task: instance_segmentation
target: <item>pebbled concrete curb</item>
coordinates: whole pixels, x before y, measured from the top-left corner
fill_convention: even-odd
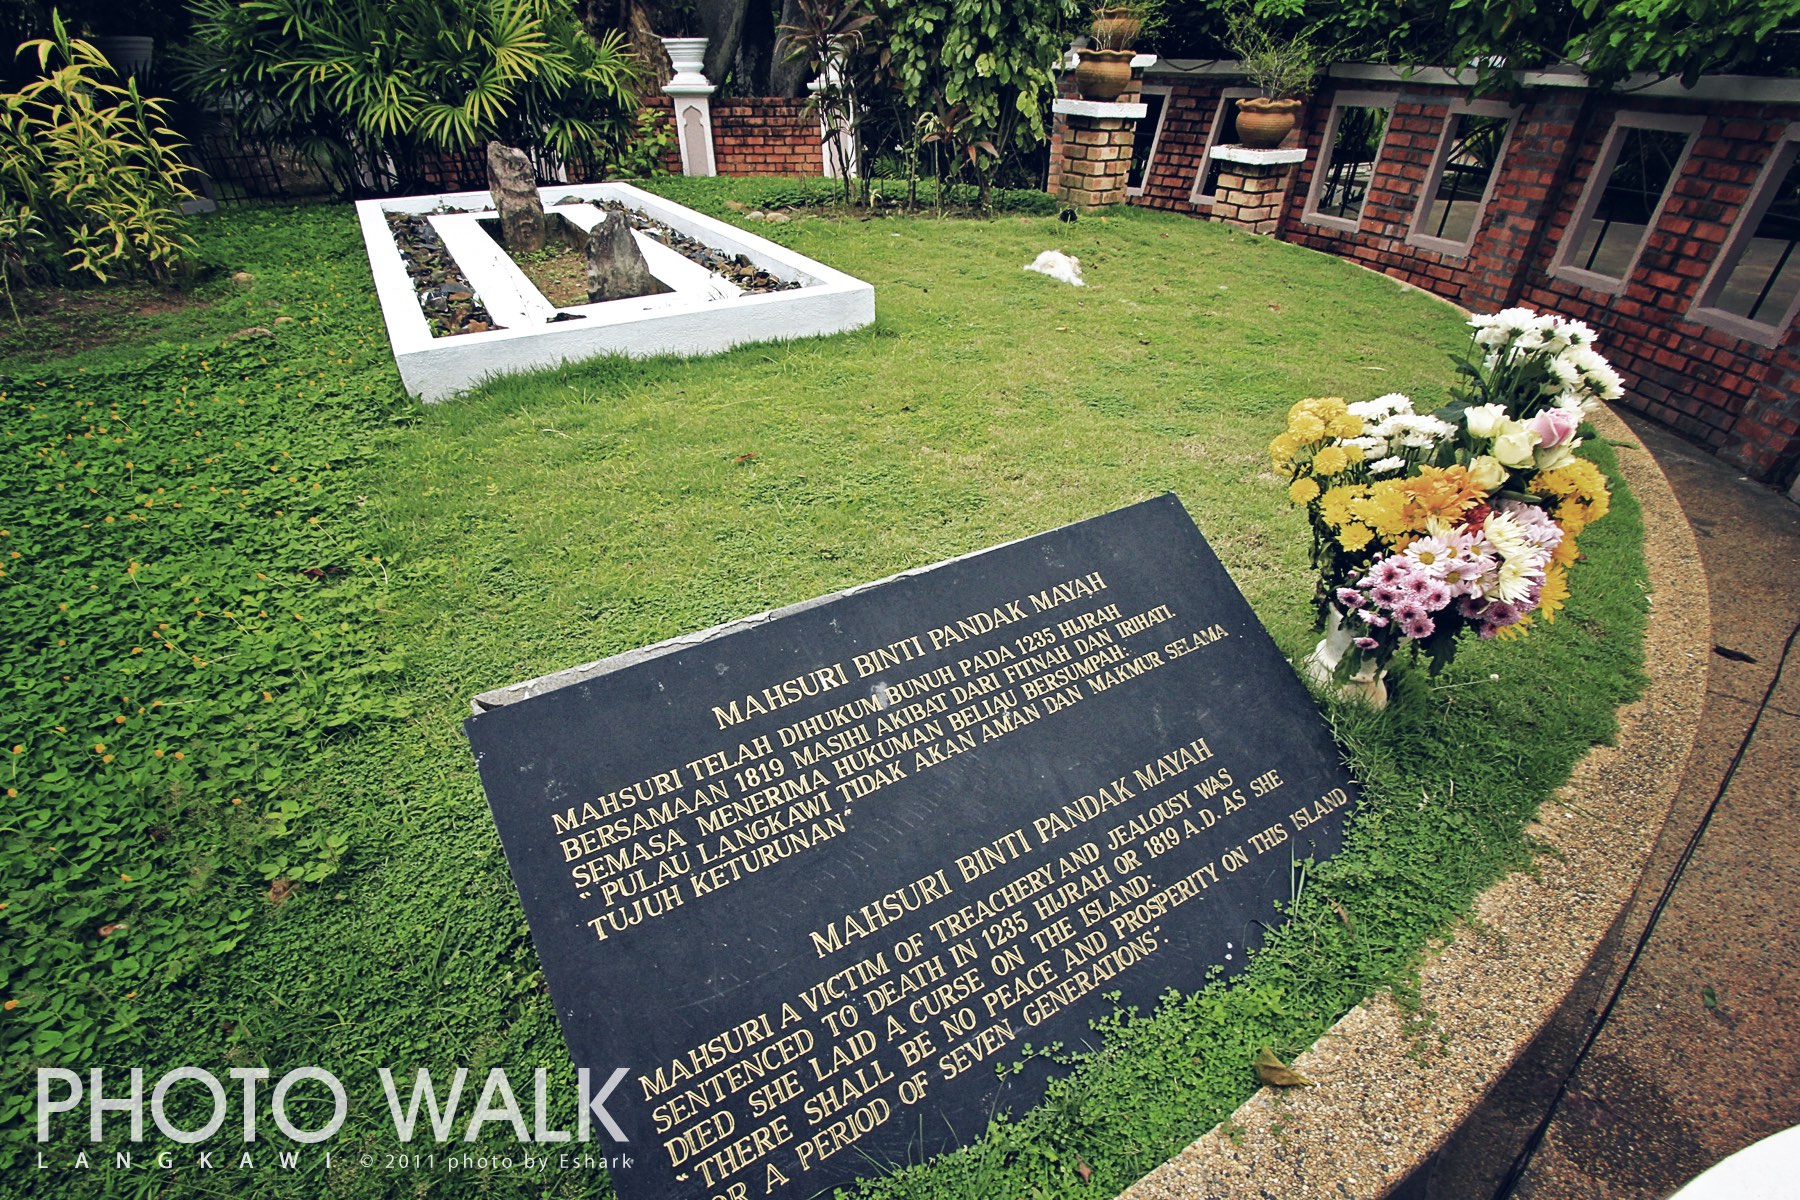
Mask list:
[[[1281,1091],[1265,1087],[1216,1128],[1125,1191],[1121,1200],[1376,1198],[1387,1194],[1447,1141],[1576,989],[1629,903],[1672,805],[1702,712],[1712,638],[1707,583],[1692,529],[1660,468],[1627,426],[1609,411],[1593,418],[1600,434],[1618,443],[1621,470],[1644,511],[1646,557],[1651,585],[1643,697],[1621,710],[1618,744],[1593,748],[1528,832],[1547,847],[1532,873],[1509,876],[1476,898],[1472,921],[1430,954],[1420,973],[1422,1007],[1436,1014],[1427,1053],[1418,1053],[1404,1013],[1385,991],[1352,1010],[1293,1064],[1319,1086]]]

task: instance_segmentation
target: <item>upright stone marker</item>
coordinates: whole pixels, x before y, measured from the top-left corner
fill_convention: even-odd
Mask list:
[[[595,303],[655,294],[670,291],[651,272],[635,239],[625,213],[610,209],[587,234],[585,239],[586,277],[589,301]]]
[[[513,253],[529,253],[542,250],[546,243],[546,220],[537,186],[535,170],[528,156],[521,150],[495,141],[487,144],[487,158],[490,192],[501,223],[502,235],[507,250]]]
[[[605,1105],[630,1137],[633,1166],[613,1172],[621,1200],[809,1197],[886,1162],[916,1159],[981,1135],[995,1106],[1022,1109],[1042,1094],[1043,1060],[1000,1084],[994,1067],[1018,1060],[1025,1042],[1080,1044],[1114,1000],[1149,1009],[1166,988],[1197,989],[1213,965],[1234,971],[1292,888],[1296,861],[1332,854],[1356,790],[1310,697],[1172,495],[994,549],[479,698],[467,729],[575,1063],[600,1082],[629,1069]]]

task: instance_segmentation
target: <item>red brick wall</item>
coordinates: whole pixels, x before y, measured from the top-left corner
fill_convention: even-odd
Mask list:
[[[805,99],[760,98],[717,102],[712,105],[715,157],[718,173],[725,175],[764,175],[819,176],[824,174],[820,124],[817,112],[808,109]]]
[[[1161,137],[1144,183],[1143,193],[1131,201],[1139,205],[1191,214],[1204,211],[1204,206],[1197,206],[1190,200],[1224,84],[1215,80],[1202,82],[1179,80],[1171,82],[1171,90],[1166,100]]]
[[[1072,140],[1068,118],[1060,114],[1053,117],[1049,142],[1049,163],[1045,191],[1054,196],[1062,196],[1064,189],[1064,160]],[[1072,71],[1061,71],[1058,75],[1058,99],[1077,99],[1078,95]],[[1141,78],[1135,72],[1132,81],[1116,100],[1120,103],[1140,103]],[[1121,183],[1120,203],[1124,200]],[[1125,143],[1129,157],[1129,139]],[[1092,128],[1091,122],[1085,127]]]
[[[1574,111],[1559,97],[1522,116],[1514,127],[1492,196],[1465,256],[1408,244],[1414,214],[1427,183],[1453,101],[1463,98],[1460,90],[1445,88],[1395,90],[1388,131],[1377,161],[1358,229],[1353,232],[1306,221],[1302,215],[1320,159],[1319,150],[1330,118],[1333,92],[1316,97],[1306,114],[1301,144],[1309,148],[1309,158],[1296,170],[1283,235],[1286,240],[1345,257],[1476,310],[1491,311],[1505,306],[1517,285],[1521,267],[1530,253],[1558,174],[1562,148],[1567,142]]]
[[[823,175],[823,161],[818,118],[803,99],[775,98],[753,98],[716,101],[711,105],[715,164],[720,175],[737,176],[761,175],[814,176]],[[644,98],[643,105],[660,111],[673,135],[672,99],[664,94]],[[683,173],[678,142],[662,156],[664,164],[673,175]]]
[[[1785,486],[1800,470],[1800,335],[1791,325],[1774,348],[1692,321],[1687,314],[1787,124],[1800,118],[1800,104],[1709,103],[1610,96],[1570,89],[1545,89],[1524,95],[1489,204],[1464,257],[1406,243],[1453,102],[1466,94],[1455,88],[1344,81],[1342,90],[1391,93],[1395,98],[1388,136],[1380,153],[1359,227],[1348,232],[1303,220],[1303,214],[1335,92],[1324,88],[1302,115],[1299,143],[1311,151],[1290,185],[1280,237],[1350,259],[1481,312],[1520,303],[1585,321],[1601,333],[1601,348],[1626,378],[1625,404],[1685,434],[1762,480]],[[1551,277],[1549,268],[1617,111],[1702,113],[1706,120],[1623,294],[1615,295]],[[1189,199],[1221,88],[1213,81],[1178,81],[1145,193],[1133,203],[1191,213],[1198,211]]]
[[[1782,132],[1800,111],[1744,104],[1713,105],[1622,295],[1613,296],[1548,274],[1555,246],[1570,224],[1585,181],[1617,110],[1694,113],[1693,105],[1625,100],[1599,103],[1580,140],[1574,175],[1554,210],[1521,296],[1523,304],[1576,316],[1602,332],[1602,347],[1627,380],[1626,403],[1772,482],[1785,483],[1792,476],[1800,451],[1792,374],[1784,386],[1775,365],[1783,348],[1762,346],[1688,319],[1688,311]],[[1789,360],[1800,343],[1792,326],[1784,339]]]

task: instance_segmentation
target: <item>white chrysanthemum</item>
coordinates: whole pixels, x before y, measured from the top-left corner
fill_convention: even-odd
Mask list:
[[[1396,456],[1391,456],[1382,458],[1370,463],[1368,470],[1372,476],[1382,476],[1391,474],[1402,469],[1406,466],[1406,459]]]
[[[1395,412],[1412,412],[1412,403],[1409,397],[1399,393],[1391,393],[1372,400],[1355,402],[1346,406],[1349,413],[1361,418],[1366,422],[1379,421]]]
[[[1485,540],[1494,550],[1508,560],[1528,555],[1535,549],[1533,542],[1515,517],[1504,513],[1492,513],[1483,526],[1482,533]]]
[[[1493,581],[1487,592],[1487,596],[1516,604],[1524,603],[1529,597],[1533,584],[1543,582],[1540,573],[1527,561],[1508,557],[1502,561],[1495,572]]]

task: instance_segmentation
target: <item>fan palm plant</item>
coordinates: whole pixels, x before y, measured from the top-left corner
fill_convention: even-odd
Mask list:
[[[195,38],[183,58],[182,79],[189,90],[237,116],[240,128],[286,143],[325,163],[346,185],[362,175],[369,183],[408,184],[422,150],[464,151],[493,139],[545,151],[560,160],[609,156],[629,135],[642,69],[615,30],[596,42],[563,0],[195,0]],[[383,179],[391,169],[403,178]]]

